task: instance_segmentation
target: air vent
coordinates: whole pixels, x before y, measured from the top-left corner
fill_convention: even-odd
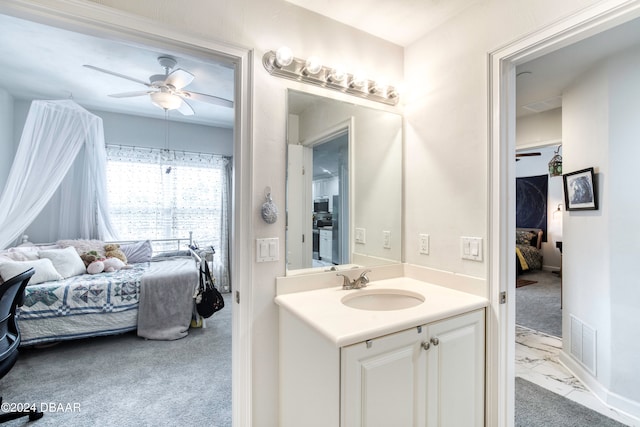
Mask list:
[[[536,102],[525,105],[521,108],[537,113],[538,113],[558,108],[562,106],[562,96],[557,96],[549,99]]]
[[[596,375],[596,331],[571,314],[570,316],[571,323],[570,328],[570,335],[571,339],[570,348],[571,355],[583,365],[591,374]]]

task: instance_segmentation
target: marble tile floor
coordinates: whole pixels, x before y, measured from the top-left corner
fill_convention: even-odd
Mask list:
[[[581,404],[604,415],[628,426],[640,427],[640,423],[629,417],[607,406],[592,393],[557,360],[562,347],[561,339],[523,327],[516,325],[516,348],[515,375]]]

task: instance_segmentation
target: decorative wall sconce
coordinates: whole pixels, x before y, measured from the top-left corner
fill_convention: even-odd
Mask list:
[[[263,57],[263,65],[268,72],[273,75],[319,86],[390,105],[396,105],[399,100],[399,95],[395,87],[379,81],[370,80],[362,73],[349,74],[341,66],[329,67],[322,64],[320,58],[312,56],[305,60],[294,57],[290,48],[282,47],[277,50],[267,52]]]
[[[558,176],[562,176],[562,157],[559,153],[560,147],[559,145],[556,151],[555,149],[554,155],[548,164],[549,174],[551,177]]]

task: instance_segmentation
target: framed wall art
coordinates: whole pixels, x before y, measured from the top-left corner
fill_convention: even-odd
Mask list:
[[[597,192],[594,169],[594,167],[589,168],[569,173],[563,175],[564,191],[565,203],[567,211],[584,210],[598,210],[598,205]]]

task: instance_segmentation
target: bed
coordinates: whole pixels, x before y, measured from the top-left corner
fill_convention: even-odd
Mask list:
[[[170,340],[181,338],[187,335],[194,311],[193,296],[198,283],[198,270],[196,259],[188,255],[189,251],[167,256],[152,257],[150,243],[137,243],[138,254],[131,257],[132,262],[121,270],[96,274],[86,274],[86,267],[80,272],[80,264],[75,270],[57,263],[52,270],[44,262],[46,252],[60,253],[64,250],[57,245],[41,250],[42,246],[29,250],[23,249],[23,256],[34,258],[34,251],[42,255],[34,260],[23,260],[24,264],[37,264],[35,273],[41,275],[26,287],[24,302],[17,315],[18,324],[22,334],[22,346],[27,346],[97,336],[117,334],[136,330],[142,338]],[[0,272],[4,272],[9,264],[5,259],[0,265]],[[134,258],[140,255],[140,248],[144,248],[144,258]],[[85,265],[76,253],[82,267]]]
[[[543,260],[541,246],[542,242],[543,230],[536,228],[516,228],[516,270],[518,276],[526,271],[541,270],[543,265]]]

